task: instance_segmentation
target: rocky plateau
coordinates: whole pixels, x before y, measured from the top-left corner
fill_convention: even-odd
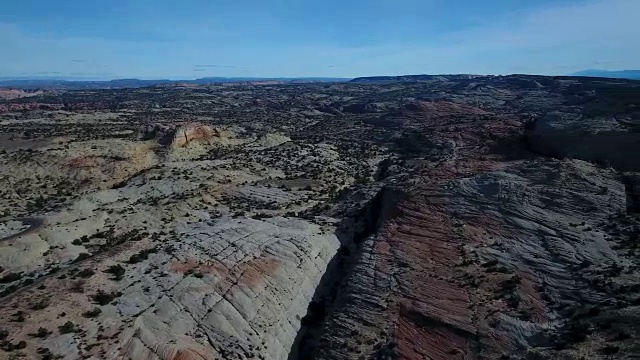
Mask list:
[[[259,83],[42,91],[1,90],[0,103],[0,359],[148,359],[158,360],[223,359],[303,360],[314,359],[507,360],[640,359],[640,81],[569,77],[467,76],[373,77],[338,83]]]

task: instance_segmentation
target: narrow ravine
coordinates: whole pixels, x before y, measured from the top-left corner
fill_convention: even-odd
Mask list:
[[[314,358],[318,341],[322,335],[323,326],[326,320],[335,308],[335,302],[339,297],[340,291],[346,287],[345,283],[360,252],[363,241],[376,233],[379,226],[382,211],[383,199],[387,190],[383,188],[376,193],[356,214],[347,218],[340,223],[337,231],[342,245],[330,262],[320,282],[308,307],[307,313],[301,320],[301,327],[290,350],[288,360],[309,360]]]

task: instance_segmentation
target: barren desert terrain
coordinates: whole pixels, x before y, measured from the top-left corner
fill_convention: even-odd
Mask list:
[[[186,86],[164,85],[132,89],[33,91],[2,90],[0,105],[0,359],[151,359],[155,360],[222,359],[304,360],[309,359],[493,359],[639,359],[640,355],[640,81],[610,79],[530,76],[460,76],[360,78],[345,83],[235,84]]]

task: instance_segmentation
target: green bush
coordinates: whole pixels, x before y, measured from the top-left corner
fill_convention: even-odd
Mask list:
[[[122,295],[122,293],[120,292],[112,292],[108,293],[102,290],[97,290],[99,291],[95,294],[91,296],[92,300],[96,303],[100,305],[106,305],[110,303],[116,298]]]
[[[125,269],[119,264],[115,265],[110,266],[107,270],[103,271],[112,275],[112,280],[118,281],[124,279]]]
[[[82,278],[88,278],[94,275],[95,273],[95,271],[91,269],[85,268],[78,273],[78,276]]]
[[[40,327],[36,333],[32,333],[28,335],[32,337],[42,338],[46,338],[52,332],[49,332],[46,328],[42,327]]]
[[[100,308],[96,307],[94,309],[87,311],[83,313],[83,316],[87,318],[94,318],[100,315],[102,311]]]
[[[68,321],[63,325],[58,327],[59,329],[60,334],[74,333],[77,331],[76,327],[74,323],[70,321]]]
[[[36,302],[31,304],[30,309],[35,310],[41,310],[47,308],[50,304],[50,298],[46,297],[42,297],[44,298],[41,298],[37,301]]]

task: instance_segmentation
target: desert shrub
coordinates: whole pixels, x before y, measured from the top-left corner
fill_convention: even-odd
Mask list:
[[[9,341],[5,340],[1,342],[0,343],[0,349],[1,349],[7,352],[11,352],[15,350],[18,350],[25,349],[27,345],[25,341],[20,341],[19,343],[15,344],[14,344]]]
[[[112,275],[112,280],[118,281],[123,279],[125,273],[125,269],[119,264],[115,265],[110,266],[107,270],[103,271]]]
[[[76,293],[80,293],[84,292],[84,286],[85,282],[82,280],[78,280],[80,281],[76,281],[71,285],[70,290]]]
[[[605,355],[612,355],[618,353],[620,350],[621,349],[617,346],[613,345],[606,345],[599,351]]]
[[[91,269],[87,268],[85,268],[78,273],[78,276],[82,278],[88,278],[94,275],[95,273],[95,271]]]
[[[96,307],[91,310],[87,311],[83,313],[83,316],[87,318],[94,318],[100,315],[102,311],[100,308]]]
[[[70,321],[67,321],[66,323],[58,327],[60,334],[74,333],[77,331],[76,327],[74,323]]]
[[[1,278],[0,279],[0,284],[9,283],[16,281],[21,279],[23,275],[22,273],[7,273],[9,274],[5,275]]]
[[[133,264],[140,262],[144,260],[148,259],[149,254],[156,253],[157,253],[158,250],[156,248],[153,248],[149,249],[143,250],[138,253],[133,255],[129,258],[128,263]]]
[[[36,331],[38,332],[29,334],[29,336],[33,337],[42,338],[46,338],[51,332],[46,329],[47,328],[41,327]]]
[[[122,295],[122,293],[120,292],[112,292],[108,293],[102,290],[97,290],[99,291],[95,294],[91,296],[92,300],[96,303],[100,305],[106,305],[110,303],[116,298]]]
[[[19,310],[11,315],[11,322],[24,322],[25,320],[25,315],[23,311]]]
[[[31,304],[30,309],[35,310],[41,310],[47,308],[50,304],[50,298],[46,297],[44,297],[37,300],[37,301]]]

